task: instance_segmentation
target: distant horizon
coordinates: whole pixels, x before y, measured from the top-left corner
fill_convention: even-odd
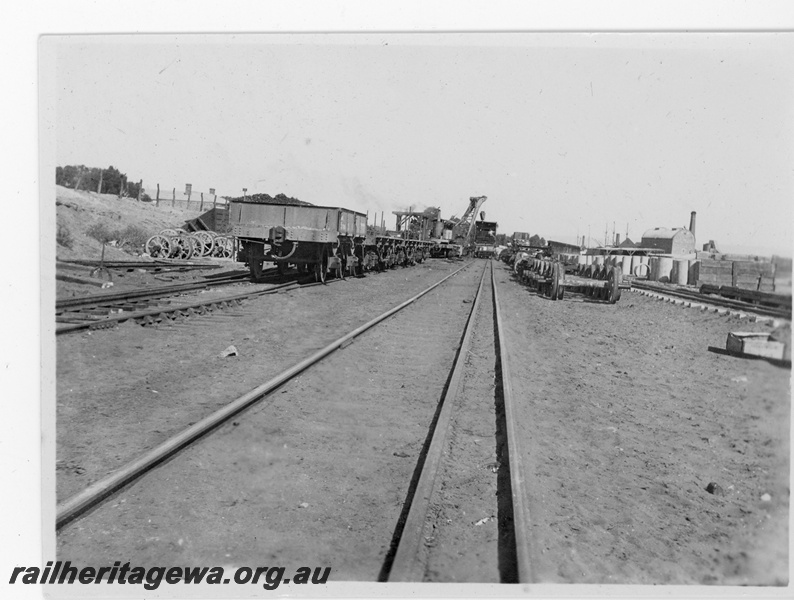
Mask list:
[[[794,254],[794,247],[786,250],[769,246],[746,244],[723,244],[718,240],[714,240],[718,250],[724,254],[738,254],[751,256],[770,257],[777,256],[790,259]],[[582,234],[554,234],[546,235],[541,232],[527,231],[531,236],[536,234],[545,239],[577,245],[581,243]],[[591,248],[604,246],[603,242],[592,235],[586,247]],[[181,195],[184,190],[184,185],[180,187],[171,185],[167,188],[160,188],[164,198],[168,197],[164,194],[169,190],[178,189],[177,194]],[[644,229],[639,235],[634,236],[629,232],[629,239],[638,244],[644,232],[654,228],[654,226]],[[512,231],[498,230],[498,233],[511,237],[514,233],[525,230],[516,230]],[[391,228],[393,224],[394,216],[391,211],[385,211],[387,216],[393,217],[387,221],[387,226]],[[217,193],[217,197],[239,197],[243,195],[241,190],[240,194],[236,196],[232,194]],[[700,252],[705,242],[696,241],[696,250]],[[284,192],[254,192],[258,193],[268,193],[272,198]],[[622,242],[626,239],[625,233],[619,233]],[[449,219],[452,215],[441,214],[442,218]],[[200,194],[203,190],[194,190],[193,194]],[[147,188],[146,193],[154,197]],[[90,168],[93,165],[84,165]]]

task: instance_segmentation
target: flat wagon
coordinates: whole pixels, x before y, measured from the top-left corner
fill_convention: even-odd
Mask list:
[[[361,271],[374,270],[382,270],[399,266],[409,266],[417,263],[421,263],[430,256],[430,250],[434,246],[433,242],[407,237],[406,232],[391,232],[379,227],[369,226],[367,235],[360,249],[357,245],[354,252]]]
[[[248,264],[253,280],[261,276],[264,261],[274,262],[282,274],[290,264],[296,265],[299,272],[314,272],[316,280],[325,282],[328,271],[334,271],[342,278],[346,272],[354,272],[359,265],[363,243],[366,236],[366,214],[339,207],[311,206],[300,206],[235,200],[230,203],[229,218],[232,233],[239,243],[237,260]]]

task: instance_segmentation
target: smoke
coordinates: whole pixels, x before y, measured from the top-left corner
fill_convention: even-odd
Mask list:
[[[388,206],[387,203],[366,188],[358,177],[343,177],[341,183],[343,192],[356,201],[359,207],[372,212],[379,211],[389,211],[394,210],[394,206]]]

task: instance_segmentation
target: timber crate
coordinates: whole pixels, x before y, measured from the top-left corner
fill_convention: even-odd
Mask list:
[[[726,344],[726,350],[731,354],[741,356],[751,356],[783,361],[791,361],[789,344],[783,342],[771,340],[769,333],[729,332]]]

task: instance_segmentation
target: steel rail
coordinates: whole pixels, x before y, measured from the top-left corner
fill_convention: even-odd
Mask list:
[[[119,261],[105,260],[57,259],[56,266],[69,265],[84,267],[93,267],[104,266],[105,268],[116,269],[146,268],[157,269],[178,269],[193,270],[222,268],[225,265],[218,263],[199,263],[191,261],[164,260],[158,259],[151,261]]]
[[[251,275],[247,273],[240,273],[233,275],[196,282],[189,282],[168,286],[159,286],[154,288],[133,290],[128,292],[120,292],[105,294],[96,294],[84,297],[63,299],[56,302],[55,308],[57,312],[75,308],[84,308],[103,305],[127,300],[152,298],[179,293],[183,291],[187,291],[220,285],[245,279]]]
[[[155,316],[227,302],[232,302],[262,295],[266,295],[299,287],[299,283],[294,281],[270,287],[266,289],[252,290],[235,295],[203,300],[187,304],[173,305],[135,312],[121,313],[94,320],[89,320],[83,323],[69,323],[56,328],[56,335],[88,329],[94,329],[101,328],[109,324]]]
[[[524,494],[525,484],[525,470],[520,440],[516,427],[509,361],[499,303],[494,271],[492,262],[491,275],[496,331],[498,339],[498,351],[499,367],[501,371],[502,388],[508,451],[516,553],[516,563],[519,583],[531,583],[532,573],[529,542],[530,526],[530,517]]]
[[[56,529],[60,528],[111,494],[140,476],[167,458],[190,444],[244,409],[281,386],[294,377],[366,331],[419,299],[473,263],[468,263],[426,289],[343,336],[265,383],[257,387],[157,446],[59,504],[56,508]]]
[[[635,281],[632,284],[633,289],[683,298],[693,302],[713,305],[719,307],[790,320],[792,315],[791,309],[778,309],[725,298],[702,294],[694,291],[662,288],[654,285]]]
[[[470,347],[474,321],[480,303],[487,265],[483,270],[474,302],[466,323],[464,333],[453,365],[448,387],[441,401],[441,409],[438,416],[420,474],[389,573],[388,580],[394,582],[414,582],[422,580],[423,566],[419,560],[425,522],[439,470],[455,402],[461,388],[466,360]]]

